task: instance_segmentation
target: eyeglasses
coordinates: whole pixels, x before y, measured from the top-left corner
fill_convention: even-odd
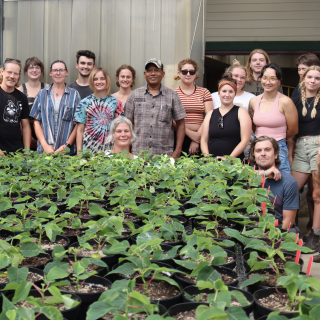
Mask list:
[[[4,63],[10,62],[11,61],[15,61],[19,63],[20,65],[21,63],[21,61],[17,59],[10,58],[6,58]]]
[[[223,127],[223,117],[221,116],[218,120],[219,124],[218,122],[218,127],[221,129],[223,129],[224,125]]]
[[[52,69],[51,72],[55,74],[58,73],[63,73],[67,70],[65,69]]]
[[[31,70],[40,70],[41,68],[37,65],[34,66],[30,65],[28,69]]]
[[[195,75],[196,74],[196,70],[181,70],[180,72],[184,75],[188,75],[186,74],[190,73],[190,75]]]
[[[236,74],[232,74],[232,76],[234,79],[238,79],[239,78],[244,81],[246,80],[246,77],[245,76],[241,76]]]
[[[269,81],[270,83],[274,83],[279,80],[275,77],[271,77],[269,78],[265,76],[264,76],[262,77],[261,78],[261,82],[265,82]]]

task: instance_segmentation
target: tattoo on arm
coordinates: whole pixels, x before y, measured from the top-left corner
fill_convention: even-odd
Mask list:
[[[313,171],[312,174],[313,180],[313,184],[314,188],[320,188],[320,172],[318,171]]]
[[[253,120],[254,110],[252,106],[250,104],[249,106],[249,115],[250,115],[252,122]]]

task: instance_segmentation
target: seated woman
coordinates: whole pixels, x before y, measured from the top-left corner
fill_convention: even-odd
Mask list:
[[[278,87],[281,83],[282,79],[282,72],[280,68],[277,64],[271,63],[263,66],[261,73],[260,78],[264,93],[250,100],[249,108],[249,112],[252,119],[254,131],[257,138],[261,136],[266,136],[274,138],[278,143],[280,148],[279,157],[281,162],[279,170],[290,173],[289,153],[286,142],[286,139],[290,138],[298,133],[298,113],[296,108],[291,99],[278,91]]]
[[[131,143],[136,139],[136,135],[133,131],[131,121],[127,118],[123,116],[120,116],[112,121],[108,137],[107,138],[107,144],[113,144],[113,149],[105,151],[105,154],[111,156],[111,153],[122,153],[125,149],[128,153],[127,157],[133,158],[135,159],[139,157],[130,153]]]
[[[249,143],[252,127],[248,112],[243,108],[235,106],[233,102],[237,91],[237,82],[233,79],[229,79],[228,77],[222,79],[219,83],[218,92],[221,102],[221,106],[207,114],[203,123],[203,126],[201,138],[201,151],[205,154],[210,154],[221,157],[227,155],[240,158],[242,160],[244,157],[244,150]]]

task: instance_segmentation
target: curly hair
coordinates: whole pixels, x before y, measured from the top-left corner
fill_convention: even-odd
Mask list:
[[[306,100],[306,89],[304,80],[308,72],[312,70],[316,70],[316,71],[320,72],[320,67],[315,65],[309,67],[302,76],[301,79],[299,86],[301,93],[301,99],[303,107],[302,111],[302,115],[305,116],[307,115]],[[320,97],[320,90],[319,88],[315,98],[313,108],[311,114],[311,118],[315,118],[317,113],[316,107],[319,101]]]
[[[256,162],[254,153],[256,144],[260,142],[266,141],[270,141],[273,147],[275,156],[276,155],[278,155],[277,159],[275,159],[275,163],[276,167],[280,167],[281,162],[279,158],[279,145],[277,141],[274,138],[266,136],[260,136],[260,137],[253,141],[250,148],[250,152],[249,161],[251,164],[255,164]]]
[[[79,58],[82,56],[84,56],[89,59],[93,59],[93,63],[95,64],[95,61],[96,57],[94,53],[88,50],[79,50],[76,54],[76,60],[78,64],[79,62]]]

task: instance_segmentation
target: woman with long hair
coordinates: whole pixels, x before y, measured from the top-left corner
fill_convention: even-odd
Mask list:
[[[117,99],[110,94],[111,88],[111,81],[107,70],[103,68],[95,68],[91,73],[89,77],[89,87],[95,92],[82,100],[76,110],[75,116],[75,120],[77,123],[77,135],[76,140],[77,148],[77,152],[82,151],[89,150],[94,153],[105,151],[109,148],[107,140],[112,120],[123,113],[123,107],[121,101]]]
[[[116,85],[120,88],[117,92],[112,94],[114,97],[121,101],[123,108],[125,108],[125,104],[132,90],[136,76],[136,72],[134,68],[132,66],[123,64],[125,65],[120,66],[116,71],[116,79],[117,77]]]
[[[260,79],[264,92],[260,95],[251,99],[249,106],[249,112],[253,122],[253,129],[257,138],[261,136],[268,136],[273,138],[278,142],[280,149],[279,156],[281,163],[279,170],[291,173],[290,172],[289,153],[286,140],[298,133],[298,114],[294,104],[290,98],[278,92],[278,87],[281,83],[282,79],[282,72],[279,66],[273,63],[270,63],[263,67],[261,72]]]
[[[36,57],[31,57],[26,60],[23,71],[26,76],[27,76],[28,80],[27,82],[21,84],[21,86],[17,89],[22,92],[27,96],[29,108],[29,113],[33,106],[35,98],[41,89],[45,88],[49,85],[39,80],[44,74],[44,65],[41,60]],[[37,138],[34,129],[33,122],[33,118],[29,117],[32,135],[31,142],[31,150],[37,150]]]
[[[293,102],[297,108],[299,120],[299,130],[295,138],[292,142],[289,146],[290,156],[292,157],[295,146],[295,152],[292,164],[291,171],[292,176],[298,181],[299,189],[301,189],[311,175],[313,179],[313,189],[314,211],[312,231],[304,245],[315,251],[320,251],[320,178],[316,159],[318,153],[320,141],[320,128],[319,124],[320,120],[320,66],[310,66],[305,72],[301,78],[300,87],[301,97],[297,96],[293,98]],[[294,144],[294,140],[297,142]]]
[[[182,151],[190,155],[193,155],[199,152],[201,134],[202,132],[202,124],[206,114],[214,109],[210,92],[206,89],[195,85],[194,83],[198,76],[198,63],[192,59],[183,59],[178,65],[178,74],[175,78],[175,80],[181,80],[181,85],[175,89],[179,96],[187,115],[185,119],[185,137],[182,148]]]
[[[237,90],[237,82],[233,79],[226,77],[219,82],[218,92],[221,102],[220,107],[211,111],[207,114],[203,124],[201,139],[201,151],[205,154],[210,154],[221,157],[228,155],[242,159],[244,158],[244,150],[249,144],[252,127],[250,118],[248,113],[245,109],[234,105],[234,100]]]

